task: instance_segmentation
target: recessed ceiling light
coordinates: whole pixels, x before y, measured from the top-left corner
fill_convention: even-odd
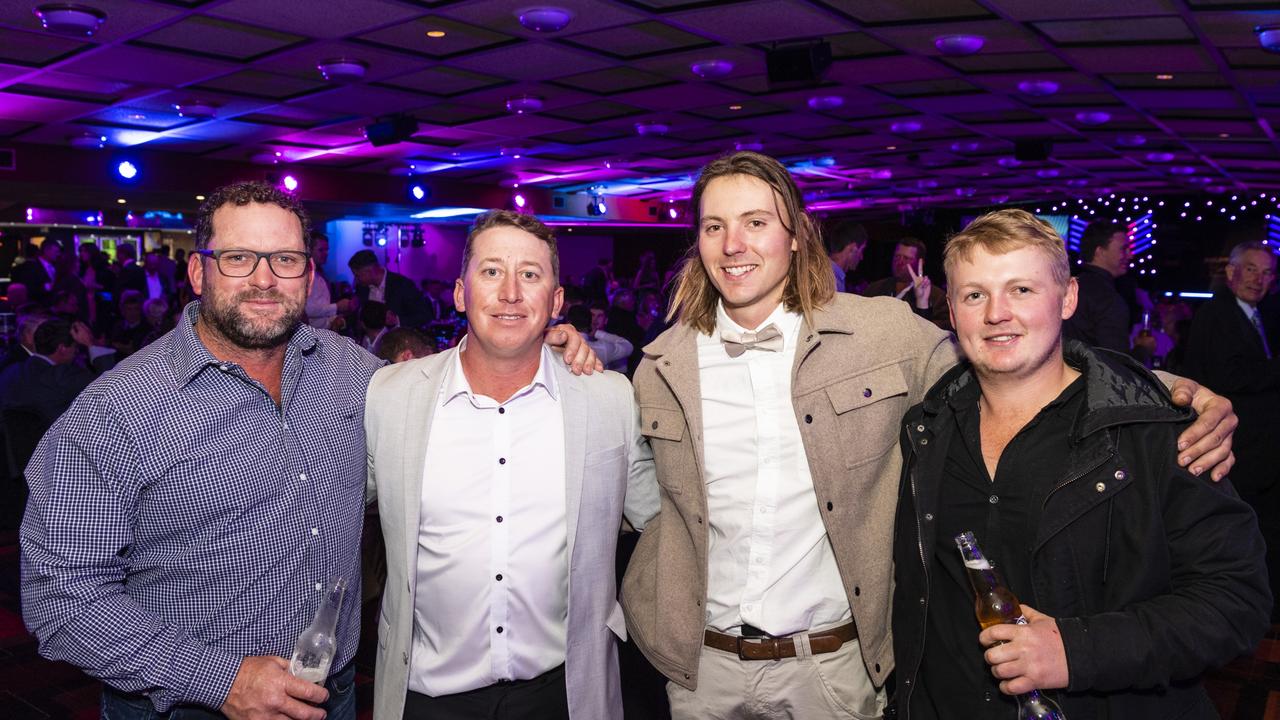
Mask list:
[[[544,101],[539,97],[527,95],[520,96],[511,98],[506,101],[506,109],[510,112],[517,114],[522,114],[536,112],[544,107]]]
[[[739,104],[733,104],[728,106],[729,111],[739,111],[743,109],[743,106]]]
[[[1103,111],[1083,111],[1075,114],[1075,119],[1082,124],[1094,126],[1104,124],[1110,121],[1111,117],[1110,113]]]
[[[550,6],[537,6],[518,9],[515,13],[521,25],[527,29],[539,32],[556,32],[567,26],[573,18],[573,13],[565,8]]]
[[[1219,133],[1218,136],[1220,138],[1229,138],[1231,133],[1227,133],[1223,132],[1225,133]]]
[[[981,50],[985,43],[985,39],[982,35],[970,34],[951,34],[938,36],[934,40],[934,45],[941,54],[947,56],[964,56],[974,54]]]
[[[1047,96],[1055,94],[1059,90],[1060,86],[1056,81],[1039,79],[1040,80],[1025,80],[1018,83],[1018,90],[1028,95],[1039,97]]]
[[[838,108],[844,104],[844,97],[837,95],[821,95],[808,98],[807,103],[810,109],[817,111]]]
[[[204,201],[207,197],[203,195],[196,195],[195,198],[198,201]]]
[[[430,30],[426,32],[426,36],[430,38],[441,38],[446,36],[446,32],[442,30]]]
[[[124,198],[117,198],[116,202],[119,204],[123,204],[122,205],[127,203],[127,200]]]
[[[366,62],[356,59],[344,58],[333,58],[324,60],[317,64],[317,68],[325,79],[334,82],[351,82],[359,80],[365,76],[368,66]]]
[[[897,149],[897,146],[893,145],[892,145],[884,147],[887,150],[892,151]]]
[[[1168,81],[1173,80],[1174,76],[1171,74],[1157,74],[1155,79],[1162,81]]]
[[[643,136],[652,135],[665,135],[670,129],[668,124],[661,122],[640,122],[635,124],[636,133]]]
[[[923,129],[923,125],[920,121],[914,120],[903,120],[901,121],[893,122],[890,127],[890,131],[896,134],[909,134],[917,132]]]
[[[709,79],[725,77],[732,72],[735,66],[731,61],[719,59],[707,59],[693,62],[690,65],[690,71],[699,77],[705,79]]]
[[[1280,24],[1272,24],[1268,25],[1262,25],[1255,27],[1255,31],[1258,35],[1260,44],[1264,49],[1274,52],[1280,52]]]
[[[91,36],[101,25],[106,18],[106,14],[96,8],[70,3],[53,3],[36,6],[32,11],[40,20],[44,28],[51,32],[64,35]]]

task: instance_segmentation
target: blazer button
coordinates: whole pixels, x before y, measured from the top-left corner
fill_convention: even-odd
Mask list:
[[[806,424],[811,424],[813,420],[812,415],[808,414],[806,414],[804,418]]]
[[[1106,484],[1103,482],[1098,482],[1095,486],[1096,492],[1100,493],[1105,492],[1106,488]]]
[[[833,509],[833,503],[829,501],[826,503],[826,507],[828,511],[832,511]]]
[[[861,596],[860,595],[860,587],[856,586],[854,588],[854,593],[855,597]]]
[[[1119,481],[1124,480],[1127,476],[1126,470],[1121,469],[1114,472],[1114,478]]]

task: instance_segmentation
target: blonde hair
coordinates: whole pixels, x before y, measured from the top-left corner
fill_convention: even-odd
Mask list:
[[[949,286],[951,276],[957,263],[971,260],[975,248],[981,248],[992,254],[1003,254],[1027,247],[1038,248],[1051,259],[1051,271],[1054,281],[1064,288],[1070,279],[1069,261],[1063,240],[1053,227],[1043,220],[1028,212],[1018,209],[1002,209],[985,214],[970,222],[964,229],[950,238],[945,246],[943,264]]]
[[[677,319],[709,335],[715,328],[717,304],[720,296],[701,260],[698,241],[701,225],[701,198],[710,182],[718,178],[739,175],[754,177],[766,183],[781,200],[783,228],[795,239],[797,248],[792,254],[783,294],[783,303],[787,310],[800,313],[811,326],[813,310],[831,301],[835,292],[834,275],[817,224],[804,208],[803,197],[789,171],[777,160],[755,152],[743,151],[718,158],[703,168],[693,188],[690,201],[694,239],[682,262],[674,283],[671,305],[667,315],[667,322]]]

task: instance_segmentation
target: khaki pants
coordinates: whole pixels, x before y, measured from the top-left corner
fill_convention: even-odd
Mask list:
[[[858,640],[847,642],[836,652],[814,655],[809,652],[808,635],[799,635],[797,639],[797,657],[778,660],[751,661],[739,659],[736,655],[704,646],[701,651],[697,690],[691,691],[668,681],[667,688],[673,720],[821,720],[827,718],[870,720],[881,717],[886,703],[885,693],[875,688],[865,670]]]

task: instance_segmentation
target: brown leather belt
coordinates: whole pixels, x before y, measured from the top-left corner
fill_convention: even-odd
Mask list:
[[[779,637],[744,637],[724,634],[709,629],[704,632],[704,641],[706,646],[737,655],[741,660],[777,660],[797,656],[795,636]],[[856,624],[851,622],[842,626],[819,632],[809,634],[810,645],[812,654],[824,654],[836,651],[845,643],[857,638]]]

